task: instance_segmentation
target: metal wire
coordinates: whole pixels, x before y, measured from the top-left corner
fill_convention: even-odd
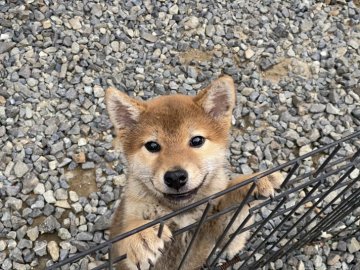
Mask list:
[[[348,136],[260,174],[220,192],[189,205],[148,223],[74,255],[48,267],[47,270],[60,269],[64,266],[78,261],[92,254],[104,252],[108,254],[108,258],[93,270],[108,269],[113,269],[117,263],[125,259],[126,254],[114,258],[110,251],[113,244],[141,231],[154,226],[158,226],[158,236],[161,237],[165,223],[177,216],[201,207],[203,213],[199,221],[171,232],[175,236],[191,231],[192,238],[178,266],[174,266],[174,269],[183,269],[187,259],[192,256],[191,249],[204,224],[225,215],[231,215],[223,231],[218,237],[215,245],[210,252],[201,269],[226,269],[240,262],[240,269],[258,269],[314,241],[325,241],[321,236],[325,233],[331,236],[333,241],[358,236],[360,231],[356,223],[360,220],[360,216],[353,219],[344,229],[337,231],[336,226],[347,216],[360,207],[360,176],[350,179],[351,174],[359,167],[360,148],[351,155],[344,155],[344,146],[348,144],[360,145],[354,141],[360,139],[360,130]],[[248,214],[239,226],[229,236],[229,231],[246,205],[257,199],[252,195],[258,180],[280,170],[287,170],[288,172],[278,194],[271,199],[265,198],[255,206],[247,207]],[[242,202],[230,206],[216,213],[209,214],[212,201],[244,187],[246,185],[251,185]],[[223,253],[232,241],[236,241],[236,236],[250,230],[251,235],[247,243],[254,243],[249,248],[224,263],[219,263]],[[311,172],[302,173],[302,165],[305,160],[321,153],[330,153],[324,161]],[[270,205],[272,210],[266,218],[247,224],[252,217],[258,214],[261,209]],[[338,194],[330,200],[325,200],[335,190]],[[267,226],[273,228],[265,235],[263,229]],[[299,214],[299,209],[308,204],[307,209]],[[269,239],[275,237],[275,241],[269,243]],[[295,230],[297,231],[289,237],[290,233]],[[264,254],[259,257],[254,254]],[[293,201],[294,205],[287,205]],[[299,197],[300,191],[304,193]],[[291,219],[292,226],[288,224]],[[278,221],[273,225],[276,218]],[[262,241],[258,241],[260,236]]]

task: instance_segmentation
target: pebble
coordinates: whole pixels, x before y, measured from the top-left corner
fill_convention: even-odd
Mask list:
[[[47,203],[55,203],[56,201],[56,199],[55,199],[53,190],[49,190],[47,191],[42,194],[44,198]]]
[[[326,105],[322,104],[312,104],[310,108],[310,112],[313,113],[317,113],[324,112],[326,108]]]
[[[169,8],[169,13],[173,15],[178,14],[179,10],[179,8],[177,4],[173,5]]]
[[[36,242],[34,241],[38,238],[39,234],[39,231],[38,226],[36,226],[28,230],[27,231],[26,233],[30,240],[34,242]]]
[[[5,240],[0,240],[0,252],[5,250],[7,246],[7,244]]]
[[[15,172],[16,177],[20,178],[24,176],[29,170],[28,166],[23,162],[21,161],[19,161],[15,163],[14,170],[14,174]]]
[[[45,187],[43,183],[38,183],[34,189],[34,194],[38,194],[43,195],[45,192]]]
[[[58,234],[59,238],[63,240],[67,240],[71,239],[71,235],[69,231],[65,228],[60,228],[58,232]]]
[[[251,59],[255,54],[255,52],[253,50],[249,49],[248,48],[245,52],[245,58],[247,59]]]
[[[342,115],[341,114],[340,110],[330,103],[329,102],[326,106],[326,112],[330,114],[338,115]]]
[[[69,21],[70,25],[74,30],[78,30],[82,28],[81,19],[79,16],[75,16],[75,17],[70,19]]]
[[[59,256],[60,251],[58,245],[55,241],[50,241],[47,246],[47,250],[51,257],[54,262],[59,260]]]
[[[341,257],[337,254],[330,254],[327,259],[327,265],[332,266],[336,265],[340,260]]]
[[[9,197],[6,201],[5,203],[5,207],[8,207],[12,209],[13,210],[17,211],[21,209],[22,207],[22,201],[23,200],[12,197]]]
[[[185,23],[184,21],[184,26],[185,30],[194,29],[196,29],[198,27],[199,23],[199,19],[197,18],[198,17],[193,16],[189,17],[186,21]]]
[[[77,193],[74,191],[69,191],[69,195],[70,199],[72,202],[76,202],[79,201],[79,197]]]
[[[54,216],[50,215],[39,225],[39,230],[42,234],[45,233],[50,233],[54,231],[55,230],[60,228],[60,224]]]
[[[360,244],[357,240],[357,239],[353,237],[353,239],[352,237],[348,245],[348,250],[350,253],[354,253],[359,251],[360,249]]]

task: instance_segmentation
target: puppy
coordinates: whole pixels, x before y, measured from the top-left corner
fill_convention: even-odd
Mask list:
[[[119,149],[124,154],[128,168],[127,183],[121,202],[115,213],[110,231],[112,237],[140,226],[180,208],[237,184],[252,177],[253,175],[240,176],[230,181],[226,171],[227,160],[226,155],[232,113],[236,99],[236,92],[233,80],[228,76],[223,76],[213,82],[194,97],[181,95],[162,96],[145,102],[134,99],[111,87],[106,90],[106,106],[111,121],[115,129]],[[161,237],[158,237],[158,226],[149,228],[117,242],[113,247],[113,255],[118,256],[126,254],[126,258],[117,267],[122,270],[143,269],[158,269],[162,270],[177,269],[189,243],[193,232],[189,231],[172,239],[172,232],[200,220],[204,206],[172,218],[164,227]],[[182,269],[195,269],[201,267],[224,229],[230,217],[224,216],[204,224],[192,248],[192,254],[187,259]],[[249,184],[213,201],[209,215],[242,201],[251,185]],[[254,192],[264,196],[272,196],[276,188],[279,188],[283,180],[280,173],[275,173],[259,180]],[[249,232],[244,232],[236,237],[227,248],[227,256],[234,256],[243,248],[249,236]],[[240,213],[228,234],[234,232],[248,214],[247,204]],[[251,218],[246,225],[254,223]]]

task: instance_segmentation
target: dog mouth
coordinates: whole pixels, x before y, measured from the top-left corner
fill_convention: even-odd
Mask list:
[[[188,200],[190,199],[197,194],[198,190],[201,188],[205,181],[208,174],[206,174],[203,179],[199,186],[193,189],[186,192],[180,193],[163,193],[164,197],[170,200],[177,201]]]

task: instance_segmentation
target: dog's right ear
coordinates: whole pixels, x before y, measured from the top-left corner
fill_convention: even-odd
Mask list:
[[[111,87],[106,90],[105,98],[106,106],[111,121],[117,131],[126,129],[130,128],[136,124],[142,111],[145,109],[145,103],[132,98],[116,89]]]

